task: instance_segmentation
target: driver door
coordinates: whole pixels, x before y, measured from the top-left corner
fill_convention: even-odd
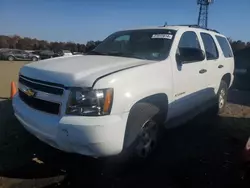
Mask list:
[[[204,60],[200,61],[178,62],[178,57],[182,57],[182,49],[196,49],[201,50],[200,40],[199,39],[196,32],[192,31],[187,31],[181,34],[179,42],[175,51],[175,57],[172,58],[173,64],[173,69],[174,91],[174,101],[172,105],[172,110],[175,116],[179,116],[186,113],[191,110],[194,109],[201,104],[204,100],[204,95],[206,87],[206,78],[205,76],[206,72],[204,69],[205,65]]]

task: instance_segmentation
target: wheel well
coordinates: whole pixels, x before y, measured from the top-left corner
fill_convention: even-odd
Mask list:
[[[229,87],[229,86],[231,82],[231,77],[230,73],[225,74],[222,78],[222,80],[226,82],[227,86]]]
[[[168,104],[168,99],[167,95],[163,93],[158,93],[160,94],[156,94],[149,96],[148,96],[138,101],[136,104],[141,103],[147,103],[152,105],[158,107],[160,111],[159,111],[164,117],[161,118],[166,118],[167,114]]]
[[[129,146],[136,138],[144,123],[151,118],[154,117],[154,120],[158,121],[159,123],[163,123],[167,116],[168,103],[168,99],[167,95],[163,93],[158,93],[160,94],[156,94],[149,96],[148,96],[138,101],[134,104],[130,110],[126,126],[126,130],[124,140],[124,146],[125,148]]]

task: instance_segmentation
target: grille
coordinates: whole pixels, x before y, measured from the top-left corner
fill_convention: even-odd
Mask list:
[[[41,81],[29,78],[23,76],[19,76],[19,81],[20,83],[29,87],[36,90],[41,91],[52,94],[58,95],[62,95],[64,91],[63,88],[64,86],[59,84],[56,84],[48,82]],[[62,88],[58,88],[58,87],[62,87]],[[44,85],[45,84],[47,85]]]
[[[60,104],[43,100],[40,99],[27,96],[25,93],[20,90],[19,91],[19,95],[22,100],[23,101],[29,106],[35,109],[45,112],[53,114],[59,114],[60,108]]]

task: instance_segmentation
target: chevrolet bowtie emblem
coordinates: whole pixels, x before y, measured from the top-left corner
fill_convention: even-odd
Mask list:
[[[30,97],[34,97],[36,94],[36,92],[29,88],[30,89],[27,89],[23,92]]]

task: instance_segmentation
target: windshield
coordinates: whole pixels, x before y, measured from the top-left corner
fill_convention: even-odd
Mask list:
[[[142,59],[153,60],[158,60],[158,61],[166,59],[168,55],[176,32],[175,30],[159,29],[148,29],[146,30],[135,30],[123,31],[117,32],[111,35],[107,38],[93,50],[87,54],[90,55],[105,55],[116,56],[136,58]]]

